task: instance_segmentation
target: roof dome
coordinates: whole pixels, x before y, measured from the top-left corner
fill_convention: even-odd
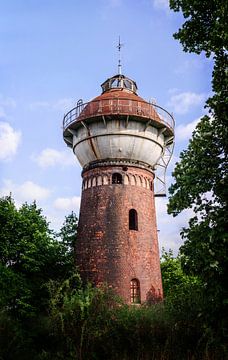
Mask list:
[[[147,101],[137,94],[137,85],[135,81],[121,74],[118,74],[109,78],[101,84],[102,89],[102,93],[86,103],[85,103],[80,99],[77,103],[76,107],[71,110],[65,115],[63,120],[64,138],[68,145],[72,147],[72,136],[70,128],[74,130],[80,126],[85,126],[84,121],[88,122],[93,121],[104,121],[104,116],[113,117],[123,117],[128,119],[130,117],[135,120],[149,123],[159,129],[164,128],[165,134],[168,136],[173,135],[173,131],[174,121],[172,115],[168,113],[165,109],[153,103]]]
[[[161,163],[162,170],[167,166],[166,155],[166,150],[169,146],[173,147],[174,129],[174,119],[165,109],[138,96],[136,82],[121,74],[119,74],[107,79],[102,85],[102,93],[90,101],[84,104],[82,100],[78,101],[76,106],[65,115],[63,121],[63,133],[64,139],[68,146],[72,147],[73,151],[84,170],[92,167],[101,166],[124,165],[129,164],[142,167],[154,172],[154,168]],[[170,159],[171,150],[169,152],[168,159]]]
[[[108,99],[106,100],[115,99],[125,99],[138,101],[142,102],[146,102],[143,98],[139,96],[135,93],[124,88],[112,88],[108,90],[107,90],[104,92],[103,92],[98,96],[91,100],[91,102],[100,101],[98,100],[103,100]]]

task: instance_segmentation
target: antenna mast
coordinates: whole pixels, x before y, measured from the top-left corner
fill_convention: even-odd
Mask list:
[[[119,42],[117,48],[119,52],[118,67],[118,74],[120,75],[122,74],[122,70],[121,57],[121,49],[123,45],[120,41],[120,35],[119,37]]]

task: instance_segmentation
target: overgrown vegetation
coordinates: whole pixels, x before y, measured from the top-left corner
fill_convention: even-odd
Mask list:
[[[164,302],[157,305],[127,306],[107,288],[93,288],[90,284],[82,285],[79,275],[74,272],[71,241],[75,241],[77,222],[76,214],[71,214],[67,217],[59,234],[55,234],[49,230],[48,224],[35,204],[25,204],[17,210],[11,197],[0,198],[0,267],[0,360],[7,360],[51,360],[62,359],[66,360],[77,359],[81,360],[104,359],[134,359],[150,360],[155,359],[225,359],[225,345],[215,333],[211,325],[203,315],[207,303],[202,290],[202,281],[196,276],[183,274],[180,257],[174,258],[171,252],[164,252],[161,260],[165,297]]]
[[[47,221],[42,215],[41,210],[37,208],[36,204],[24,204],[18,211],[11,197],[0,198],[0,317],[0,359],[7,359],[15,358],[22,359],[31,359],[36,353],[36,349],[41,346],[42,341],[46,342],[46,338],[48,338],[49,326],[48,310],[50,298],[49,290],[47,285],[51,280],[60,282],[69,276],[73,269],[71,260],[69,260],[68,251],[64,241],[58,241],[57,237],[49,228]]]
[[[180,161],[176,166],[173,174],[175,181],[170,190],[170,196],[168,209],[170,214],[176,216],[182,211],[189,208],[193,210],[194,216],[190,219],[188,228],[183,229],[182,234],[184,245],[179,249],[182,256],[182,266],[186,274],[200,276],[203,285],[202,290],[207,299],[207,305],[203,310],[203,315],[211,325],[216,337],[220,336],[224,340],[228,335],[228,283],[228,234],[227,230],[228,218],[228,98],[227,94],[228,82],[228,31],[227,20],[228,2],[223,0],[198,1],[186,0],[170,0],[171,9],[175,11],[182,11],[185,22],[174,37],[180,41],[185,51],[199,54],[203,52],[208,57],[213,57],[212,88],[213,93],[206,103],[206,107],[209,114],[203,117],[198,124],[189,143],[188,148],[180,154]]]

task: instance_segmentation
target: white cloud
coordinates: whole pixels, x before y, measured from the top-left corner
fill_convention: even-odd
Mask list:
[[[10,194],[11,193],[13,198],[15,199],[16,203],[21,203],[26,201],[43,200],[49,197],[49,196],[51,192],[50,190],[35,183],[29,180],[21,184],[15,184],[13,181],[9,180],[4,180],[4,185],[0,190],[0,196],[6,196]]]
[[[0,160],[11,160],[12,158],[16,153],[21,140],[21,132],[19,131],[14,130],[7,122],[0,122]]]
[[[153,5],[155,9],[166,10],[166,12],[169,8],[169,0],[152,0]]]
[[[190,109],[192,107],[194,107],[202,104],[202,103],[206,97],[206,95],[202,93],[200,94],[195,93],[191,92],[183,92],[183,93],[172,95],[169,102],[168,101],[168,105],[175,113],[179,114],[183,114],[187,113]]]
[[[81,198],[78,196],[73,196],[75,197],[67,198],[57,198],[54,202],[54,207],[59,210],[73,211],[77,212],[80,206],[80,204]]]
[[[198,118],[193,121],[187,124],[182,124],[177,126],[176,131],[176,137],[177,141],[181,141],[188,140],[191,138],[192,134],[193,131],[200,120],[200,118]]]
[[[31,181],[25,181],[19,188],[19,189],[23,197],[32,200],[40,200],[45,199],[49,196],[50,192],[50,190],[44,187],[40,186],[36,184]]]
[[[46,148],[37,156],[32,157],[34,161],[36,161],[39,166],[43,168],[51,167],[53,166],[60,165],[63,167],[67,166],[74,165],[77,163],[76,157],[71,153],[68,151],[59,151],[55,149],[50,148]]]
[[[63,211],[56,210],[53,206],[52,209],[43,207],[44,213],[47,220],[50,225],[50,228],[58,232],[62,226],[64,222],[65,217],[69,214]]]
[[[42,207],[49,223],[50,223],[50,228],[54,229],[55,231],[59,231],[63,224],[66,216],[72,212],[73,210],[77,215],[79,214],[80,202],[80,197],[75,196],[75,197],[63,197],[55,198],[57,199],[53,202],[49,202],[43,206]]]

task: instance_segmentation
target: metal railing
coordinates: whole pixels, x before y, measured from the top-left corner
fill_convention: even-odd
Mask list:
[[[156,104],[149,103],[135,100],[119,98],[111,99],[105,99],[95,100],[90,102],[84,103],[81,101],[78,102],[77,106],[72,109],[66,114],[64,115],[63,122],[63,128],[64,130],[70,126],[73,123],[77,121],[81,121],[91,117],[102,115],[109,115],[113,114],[126,115],[131,115],[153,120],[162,123],[172,129],[174,129],[174,119],[172,115],[167,111],[163,108]]]

